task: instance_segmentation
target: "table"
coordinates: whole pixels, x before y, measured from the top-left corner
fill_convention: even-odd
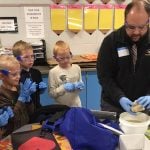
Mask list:
[[[69,142],[66,137],[58,135],[59,134],[53,134],[55,138],[61,149],[62,150],[72,150],[72,149]],[[2,140],[0,142],[0,150],[13,150],[11,142],[11,137],[10,135],[8,136]],[[41,125],[37,123],[35,124],[30,124],[22,126],[22,127],[15,131],[16,132],[20,132],[32,130],[36,129],[41,127]]]

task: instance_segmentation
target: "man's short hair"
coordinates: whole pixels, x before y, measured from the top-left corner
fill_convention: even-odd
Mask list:
[[[140,10],[141,9],[143,9],[143,7],[149,16],[150,14],[150,0],[133,0],[133,1],[129,3],[126,7],[124,15],[126,20],[126,18],[127,16],[132,9],[134,7],[135,7]]]

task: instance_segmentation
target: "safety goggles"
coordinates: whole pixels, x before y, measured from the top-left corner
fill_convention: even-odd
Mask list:
[[[21,71],[22,70],[18,70],[14,72],[10,71],[6,69],[1,69],[0,71],[3,75],[8,76],[15,77],[19,75],[20,75]]]
[[[33,55],[26,55],[24,56],[17,56],[17,60],[22,61],[26,61],[26,62],[31,60],[34,61],[35,60],[35,56]]]
[[[145,24],[137,26],[132,25],[128,24],[127,20],[125,23],[126,30],[127,29],[131,31],[135,31],[137,29],[140,31],[144,31],[146,28],[147,30],[147,28],[149,25],[149,19]]]
[[[71,56],[67,56],[65,57],[55,57],[57,61],[61,61],[70,60],[71,58]]]
[[[69,55],[64,57],[54,56],[55,59],[60,62],[61,60],[61,62],[66,60],[70,60],[72,58],[72,54],[71,51]]]

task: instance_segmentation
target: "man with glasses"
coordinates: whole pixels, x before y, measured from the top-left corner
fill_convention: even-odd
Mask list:
[[[143,1],[135,1],[128,4],[125,10],[125,24],[119,29],[106,36],[103,41],[98,55],[97,62],[97,73],[99,81],[102,86],[102,110],[113,111],[119,112],[126,111],[132,114],[131,108],[135,101],[146,109],[150,109],[150,44],[149,21],[149,10],[146,3]]]

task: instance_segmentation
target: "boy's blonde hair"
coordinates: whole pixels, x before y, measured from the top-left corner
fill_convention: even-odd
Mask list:
[[[0,70],[4,69],[8,69],[8,70],[12,67],[17,66],[15,65],[20,65],[18,61],[14,56],[6,55],[0,55]]]
[[[18,41],[14,44],[12,50],[13,48],[13,55],[16,57],[21,55],[23,51],[25,51],[29,49],[33,50],[32,46],[30,46],[32,45],[24,41],[20,40],[21,41]]]
[[[60,40],[56,42],[54,47],[53,52],[54,56],[55,56],[59,53],[64,53],[69,51],[70,53],[70,48],[68,44],[65,42]]]

